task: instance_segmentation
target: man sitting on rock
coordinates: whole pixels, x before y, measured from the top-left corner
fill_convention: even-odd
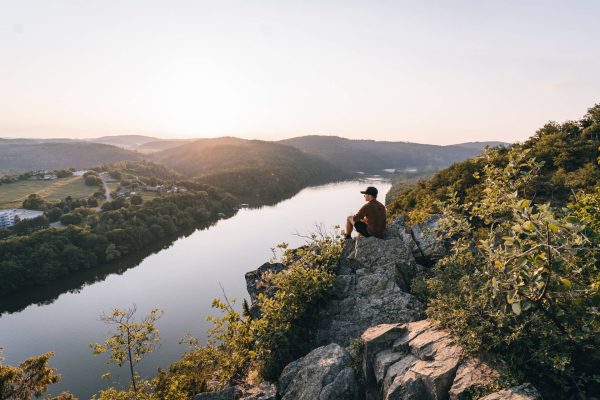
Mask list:
[[[361,191],[367,203],[359,210],[357,214],[349,216],[347,220],[345,233],[346,239],[350,239],[353,228],[362,236],[367,237],[374,236],[378,238],[382,238],[386,225],[386,209],[384,205],[376,200],[378,191],[375,187],[367,187],[366,191]]]

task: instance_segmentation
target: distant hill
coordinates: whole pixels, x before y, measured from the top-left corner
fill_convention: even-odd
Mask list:
[[[117,135],[113,136],[105,136],[88,140],[92,142],[107,144],[144,153],[151,153],[178,146],[187,142],[193,141],[195,139],[165,139],[142,135]]]
[[[198,181],[219,187],[250,203],[283,197],[294,193],[307,185],[323,183],[337,179],[347,178],[349,174],[335,167],[323,159],[303,152],[295,148],[278,143],[255,140],[247,140],[229,137],[213,139],[202,139],[153,154],[152,159],[171,167],[189,177],[195,177]]]
[[[75,167],[80,168],[89,167],[104,163],[111,163],[126,160],[139,160],[143,158],[141,154],[116,147],[104,144],[70,140],[61,141],[49,140],[5,139],[0,139],[0,170],[8,170],[25,171]]]
[[[341,169],[348,171],[360,171],[368,173],[379,173],[385,169],[399,169],[414,168],[422,170],[433,170],[448,166],[456,162],[478,155],[485,146],[496,146],[503,142],[477,142],[446,146],[429,145],[404,142],[397,142],[366,140],[354,140],[333,136],[304,136],[283,140],[279,142],[299,149],[307,153],[319,156]]]

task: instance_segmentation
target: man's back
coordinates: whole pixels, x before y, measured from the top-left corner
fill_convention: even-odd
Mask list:
[[[367,220],[367,229],[369,234],[376,237],[381,238],[385,230],[386,224],[386,209],[384,205],[375,199],[373,199],[365,204],[354,217],[356,221],[366,218]]]

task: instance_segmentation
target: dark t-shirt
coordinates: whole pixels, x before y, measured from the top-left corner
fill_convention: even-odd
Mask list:
[[[382,237],[386,226],[386,209],[384,205],[376,200],[371,200],[364,205],[353,218],[355,222],[360,220],[366,217],[367,221],[367,229],[370,235],[380,238]]]

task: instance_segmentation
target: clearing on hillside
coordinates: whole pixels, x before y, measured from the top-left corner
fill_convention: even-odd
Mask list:
[[[41,180],[28,180],[12,183],[0,185],[0,209],[21,207],[23,200],[31,194],[36,193],[48,201],[58,201],[70,196],[76,199],[84,197],[90,197],[95,192],[99,190],[104,190],[96,186],[89,186],[85,185],[83,177],[74,177],[61,178],[54,180],[45,181]]]

